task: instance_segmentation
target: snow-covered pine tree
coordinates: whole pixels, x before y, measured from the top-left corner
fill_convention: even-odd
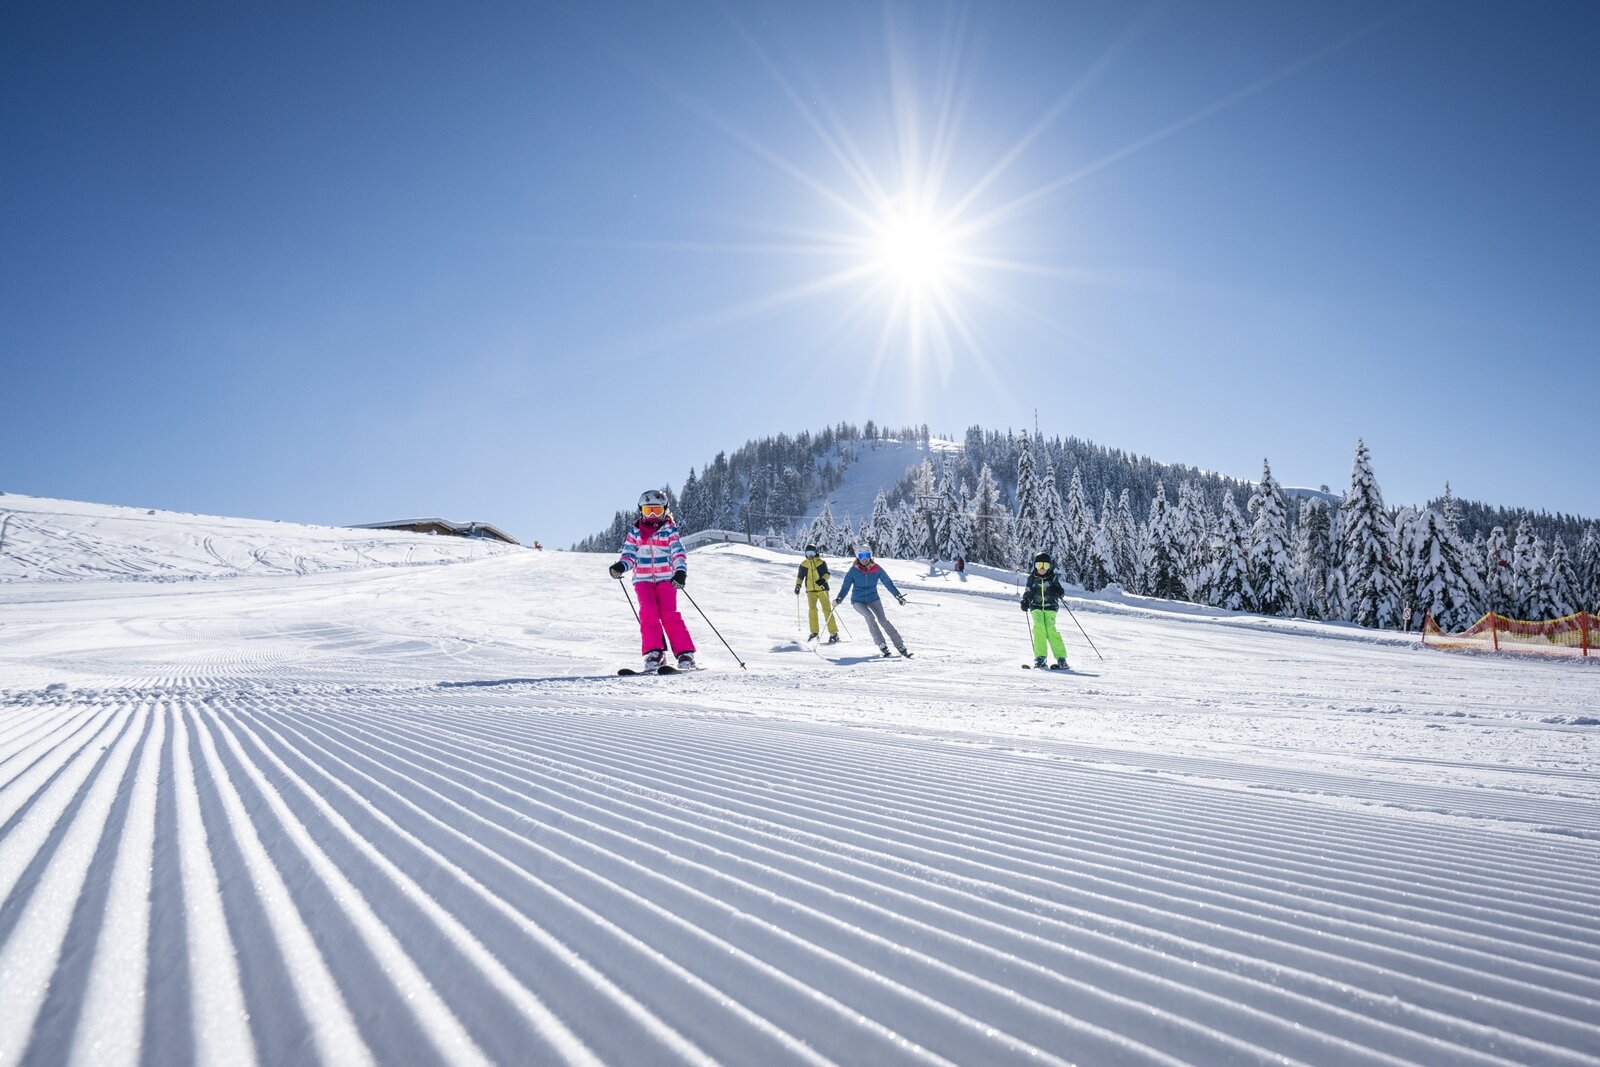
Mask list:
[[[1400,507],[1393,516],[1389,554],[1393,562],[1401,628],[1408,631],[1414,626],[1421,627],[1422,611],[1418,606],[1419,568],[1417,553],[1416,530],[1419,514],[1414,507]]]
[[[822,509],[812,522],[807,536],[810,543],[816,544],[821,552],[829,554],[839,554],[839,547],[843,538],[833,515],[830,501],[825,501]]]
[[[1514,615],[1518,607],[1512,560],[1512,552],[1505,529],[1498,525],[1492,528],[1486,541],[1484,562],[1485,596],[1484,608],[1486,612],[1507,616]]]
[[[1329,609],[1329,579],[1334,550],[1331,509],[1325,500],[1309,496],[1300,504],[1300,520],[1296,528],[1293,584],[1296,590],[1298,613],[1307,618],[1326,619],[1334,617]]]
[[[926,536],[926,526],[919,521],[914,508],[909,501],[902,501],[894,511],[894,518],[892,538],[894,545],[889,554],[895,558],[914,559],[924,554],[921,546]]]
[[[1211,541],[1211,572],[1208,584],[1213,604],[1229,610],[1248,610],[1255,599],[1250,577],[1248,550],[1249,533],[1231,493],[1224,493]]]
[[[942,557],[952,561],[957,558],[969,559],[971,555],[972,535],[972,519],[966,483],[962,481],[959,494],[954,501]]]
[[[1144,593],[1165,599],[1182,600],[1186,593],[1180,574],[1177,544],[1163,483],[1158,481],[1145,530],[1143,563]]]
[[[1600,527],[1592,523],[1586,526],[1578,551],[1575,569],[1577,580],[1577,596],[1579,609],[1600,616]]]
[[[990,468],[985,463],[979,471],[973,502],[973,533],[970,558],[975,562],[993,566],[1005,566],[1006,516],[998,485]]]
[[[1528,521],[1524,519],[1518,523],[1515,541],[1511,551],[1511,568],[1510,591],[1513,617],[1525,620],[1536,620],[1543,617],[1543,572],[1546,562],[1542,543],[1535,535]]]
[[[1039,548],[1035,550],[1048,552],[1056,563],[1063,581],[1076,584],[1081,578],[1070,569],[1067,549],[1068,543],[1066,517],[1053,466],[1047,462],[1044,467],[1044,473],[1040,487]]]
[[[1083,581],[1084,587],[1092,592],[1117,581],[1115,543],[1116,508],[1108,488],[1104,495],[1100,517],[1090,537]]]
[[[1184,585],[1187,599],[1196,603],[1206,603],[1209,575],[1209,532],[1208,509],[1202,496],[1193,482],[1185,481],[1180,484],[1178,501],[1172,511],[1174,532],[1178,547],[1181,579]]]
[[[1342,524],[1341,564],[1349,618],[1361,626],[1394,629],[1399,621],[1399,600],[1394,578],[1394,562],[1390,554],[1392,543],[1392,524],[1373,473],[1365,441],[1358,440],[1350,487],[1341,508]]]
[[[911,503],[913,510],[915,531],[907,558],[934,558],[938,545],[939,499],[937,478],[931,457],[925,457],[918,469],[913,482]]]
[[[1087,505],[1080,467],[1074,467],[1065,500],[1066,557],[1070,564],[1071,580],[1089,587],[1090,575],[1090,559],[1096,528],[1094,517]],[[1103,580],[1091,588],[1099,588],[1104,584]]]
[[[1548,560],[1549,590],[1547,608],[1552,618],[1565,617],[1578,611],[1578,584],[1570,556],[1560,535],[1556,534],[1552,541]]]
[[[1017,451],[1015,517],[1012,523],[1011,550],[1011,563],[1020,567],[1037,552],[1041,534],[1040,528],[1042,484],[1036,469],[1033,445],[1029,435],[1025,433],[1018,438]]]
[[[1131,592],[1142,592],[1144,588],[1144,577],[1142,569],[1143,542],[1140,528],[1133,515],[1129,491],[1123,488],[1119,497],[1116,515],[1114,549],[1116,556],[1117,579],[1124,589]]]
[[[875,498],[871,514],[865,522],[861,539],[858,543],[865,543],[876,553],[889,554],[889,546],[893,539],[893,515],[887,501],[887,494],[885,490],[880,489]]]
[[[1254,610],[1266,615],[1284,615],[1292,613],[1294,603],[1289,581],[1292,567],[1286,504],[1277,483],[1271,474],[1269,461],[1264,460],[1262,478],[1247,505],[1253,517],[1249,540],[1250,582],[1254,599]]]
[[[959,520],[961,505],[959,476],[952,460],[953,453],[946,452],[944,456],[938,489],[934,523],[935,537],[931,559],[953,559],[954,554],[949,551],[955,527]]]
[[[1413,526],[1412,541],[1417,576],[1416,611],[1425,618],[1428,614],[1447,633],[1466,629],[1477,617],[1476,606],[1464,572],[1467,562],[1465,548],[1458,535],[1451,530],[1443,512],[1429,507],[1421,512]]]

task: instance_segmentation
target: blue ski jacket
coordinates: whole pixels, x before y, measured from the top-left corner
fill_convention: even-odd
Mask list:
[[[864,569],[859,562],[848,569],[835,601],[842,601],[846,594],[850,595],[852,603],[870,603],[880,599],[877,587],[880,581],[886,586],[890,593],[898,599],[901,595],[899,591],[885,571],[874,563]]]

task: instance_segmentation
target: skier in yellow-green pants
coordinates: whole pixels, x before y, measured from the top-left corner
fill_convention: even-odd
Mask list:
[[[1042,551],[1035,558],[1032,572],[1028,576],[1021,602],[1022,611],[1030,613],[1034,660],[1033,667],[1042,668],[1047,666],[1046,656],[1047,648],[1057,659],[1050,669],[1064,670],[1068,668],[1064,641],[1056,626],[1056,618],[1064,592],[1053,567],[1053,563],[1048,553]]]
[[[805,560],[800,564],[795,585],[795,594],[799,595],[803,587],[807,594],[809,608],[810,640],[819,638],[819,605],[826,618],[829,635],[828,644],[839,643],[838,627],[829,598],[829,571],[826,562],[821,558],[816,545],[808,544],[805,548]]]

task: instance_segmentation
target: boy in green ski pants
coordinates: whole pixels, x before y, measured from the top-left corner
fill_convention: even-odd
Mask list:
[[[1053,563],[1048,553],[1040,552],[1035,558],[1032,572],[1028,576],[1021,602],[1022,611],[1031,613],[1031,627],[1035,668],[1045,668],[1047,646],[1057,659],[1050,669],[1063,670],[1068,669],[1065,645],[1056,625],[1056,618],[1064,592],[1053,567]]]

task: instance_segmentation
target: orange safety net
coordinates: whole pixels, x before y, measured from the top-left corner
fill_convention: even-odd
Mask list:
[[[1422,640],[1425,645],[1447,649],[1480,649],[1497,651],[1588,656],[1600,641],[1600,616],[1580,612],[1557,619],[1536,621],[1517,620],[1493,613],[1486,614],[1466,630],[1458,633],[1444,633],[1429,614],[1424,620]]]

